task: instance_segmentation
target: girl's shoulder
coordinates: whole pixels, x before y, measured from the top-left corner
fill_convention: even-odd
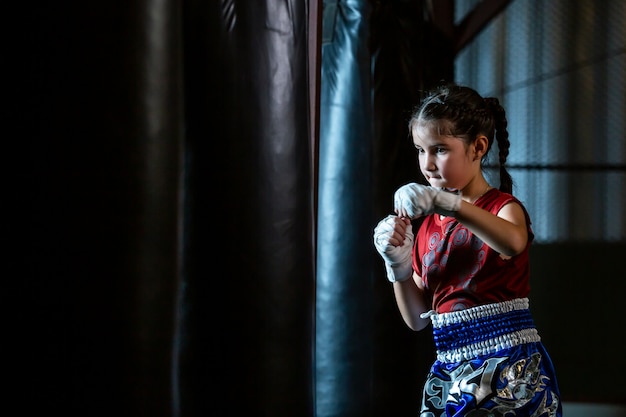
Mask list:
[[[494,214],[498,214],[502,207],[510,203],[517,203],[523,210],[528,228],[529,234],[532,240],[534,236],[531,225],[531,218],[524,204],[512,194],[501,191],[496,188],[492,188],[475,203],[478,206]]]
[[[476,205],[495,214],[504,206],[509,203],[514,202],[520,205],[526,213],[526,208],[522,202],[510,193],[503,192],[496,188],[492,188],[487,192],[475,202],[475,206]]]

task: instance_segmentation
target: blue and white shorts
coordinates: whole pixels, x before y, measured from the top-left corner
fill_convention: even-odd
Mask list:
[[[420,417],[460,416],[547,417],[562,417],[562,408],[559,390],[553,364],[539,337],[530,313],[528,298],[522,298],[504,302],[479,306],[460,311],[439,314],[427,313],[432,321],[437,358],[430,370],[424,388]]]

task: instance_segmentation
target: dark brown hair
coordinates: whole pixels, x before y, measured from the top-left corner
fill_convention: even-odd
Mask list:
[[[409,132],[417,123],[428,122],[436,122],[441,133],[461,138],[469,144],[479,135],[485,135],[488,139],[488,148],[483,158],[484,162],[492,146],[495,137],[497,141],[499,152],[500,190],[511,194],[513,185],[512,179],[505,166],[510,146],[506,114],[498,99],[494,97],[483,98],[478,92],[469,87],[452,84],[438,86],[428,94],[413,113],[409,122]]]

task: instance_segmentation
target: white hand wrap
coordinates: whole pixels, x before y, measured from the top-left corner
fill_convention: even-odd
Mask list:
[[[412,252],[414,236],[412,231],[412,227],[409,223],[406,228],[405,238],[402,246],[394,246],[389,242],[394,232],[394,222],[393,218],[398,216],[390,215],[380,221],[374,230],[374,244],[377,250],[385,262],[387,277],[390,282],[399,282],[407,280],[411,277],[413,272],[412,265]]]
[[[399,188],[394,195],[394,206],[396,211],[400,213],[405,214],[412,219],[435,212],[436,213],[448,216],[453,216],[455,212],[459,210],[461,205],[461,195],[436,188],[415,183],[409,183]]]

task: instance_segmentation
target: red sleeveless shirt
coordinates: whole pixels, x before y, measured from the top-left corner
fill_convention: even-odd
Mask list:
[[[518,202],[524,211],[528,229],[528,242],[524,251],[508,260],[502,259],[499,254],[452,217],[441,218],[437,213],[426,216],[418,229],[413,250],[413,268],[421,277],[432,301],[432,308],[437,313],[441,313],[460,310],[479,305],[527,297],[530,290],[529,248],[534,236],[532,231],[530,218],[524,206],[512,195],[493,188],[478,199],[474,204],[496,215],[502,207],[511,202]]]

